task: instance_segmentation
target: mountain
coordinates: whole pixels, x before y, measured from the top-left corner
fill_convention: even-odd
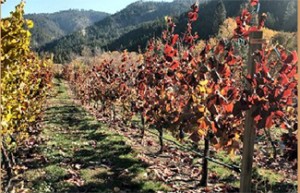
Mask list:
[[[106,48],[106,45],[112,42],[127,33],[140,27],[146,22],[154,21],[167,15],[178,15],[188,10],[190,6],[194,1],[192,0],[177,0],[171,3],[169,2],[150,2],[138,1],[129,5],[124,9],[98,22],[93,25],[82,30],[79,30],[71,34],[49,43],[41,47],[38,51],[54,53],[54,58],[56,62],[70,61],[72,54],[81,54],[82,50],[87,47],[93,51],[100,49]]]
[[[50,52],[54,53],[54,60],[59,63],[71,60],[72,55],[82,55],[84,51],[95,53],[99,50],[116,50],[127,49],[130,51],[136,51],[140,48],[145,48],[146,43],[152,36],[160,37],[162,30],[166,28],[164,18],[166,15],[173,16],[176,24],[175,33],[181,33],[185,31],[187,20],[187,12],[192,4],[196,1],[192,0],[175,0],[172,2],[148,2],[139,1],[131,4],[121,11],[106,18],[82,30],[77,31],[69,35],[56,40],[47,44],[39,49],[40,52]],[[297,15],[297,10],[292,7],[298,2],[295,0],[275,1],[270,4],[270,0],[260,0],[260,13],[266,12],[271,19],[267,20],[266,25],[271,29],[285,31],[297,31],[297,18],[293,16]],[[193,25],[193,30],[198,32],[202,39],[207,39],[217,31],[214,24],[216,7],[220,2],[220,0],[204,0],[200,2],[199,19]],[[226,17],[235,17],[239,15],[241,9],[249,0],[223,0],[222,2],[226,10]]]
[[[79,30],[89,26],[103,19],[110,15],[107,13],[89,10],[75,10],[69,9],[71,10],[67,10],[49,14],[45,13],[39,14],[29,14],[25,15],[25,19],[32,19],[35,25],[33,29],[31,29],[32,37],[32,46],[35,48],[45,45],[45,44]]]
[[[277,31],[297,32],[297,10],[293,10],[292,7],[298,1],[294,0],[279,1],[275,1],[270,5],[270,0],[260,0],[260,13],[267,13],[268,17],[266,24],[266,27]],[[154,21],[150,22],[144,24],[138,28],[123,35],[119,38],[113,41],[106,46],[110,50],[121,50],[125,48],[129,51],[137,51],[139,48],[144,49],[146,45],[148,40],[155,35],[156,37],[160,37],[160,35],[165,28],[165,23],[164,19]],[[213,21],[215,20],[214,15],[215,10],[219,1],[214,0],[212,1],[208,1],[205,3],[200,4],[198,19],[193,25],[193,31],[198,33],[201,39],[207,39],[211,36],[214,35],[214,31],[219,31],[214,29]],[[247,0],[223,0],[224,5],[226,10],[226,17],[235,17],[239,15],[240,11],[244,4],[248,2]],[[175,17],[174,20],[176,24],[175,33],[180,33],[184,32],[186,28],[187,18],[187,13],[184,13],[179,16]],[[290,22],[286,22],[287,19]]]

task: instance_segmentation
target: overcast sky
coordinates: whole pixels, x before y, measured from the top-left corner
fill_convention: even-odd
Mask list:
[[[27,0],[25,7],[25,14],[32,13],[51,13],[63,10],[74,9],[80,9],[100,11],[106,12],[112,14],[123,9],[128,5],[138,0]],[[1,7],[1,17],[3,18],[9,16],[9,13],[15,9],[15,6],[21,2],[21,0],[7,0]],[[155,1],[161,1],[170,2],[173,0],[152,0]],[[149,1],[145,0],[143,1]]]

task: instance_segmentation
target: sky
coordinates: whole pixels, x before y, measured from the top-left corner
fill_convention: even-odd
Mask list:
[[[79,9],[90,10],[101,11],[106,12],[111,14],[116,13],[137,0],[26,0],[25,10],[25,14],[34,13],[51,13],[63,10],[74,9]],[[1,5],[1,17],[4,18],[9,16],[10,12],[14,10],[16,5],[22,1],[20,0],[6,0],[6,2]],[[151,0],[154,1],[161,1],[170,2],[173,0]],[[149,1],[145,0],[143,1]]]

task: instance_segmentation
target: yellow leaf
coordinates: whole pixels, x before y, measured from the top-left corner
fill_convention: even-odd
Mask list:
[[[229,154],[231,161],[235,156],[235,152],[234,148],[231,148]]]
[[[202,86],[206,86],[208,84],[208,80],[203,80],[205,81],[200,81],[199,85],[200,84]]]
[[[199,112],[203,112],[201,113],[205,112],[205,108],[206,110],[205,106],[202,105],[198,107]]]
[[[234,138],[235,140],[239,140],[240,137],[238,133],[235,133],[235,137]]]
[[[293,113],[294,112],[294,108],[289,106],[288,106],[286,111],[289,113]]]
[[[12,25],[11,24],[8,20],[5,20],[3,23],[3,27],[8,28]]]
[[[198,133],[199,136],[205,136],[206,135],[206,131],[202,130],[203,129],[198,129],[197,133]]]
[[[168,20],[169,16],[165,16],[164,18],[166,23]]]
[[[26,33],[27,37],[30,37],[31,35],[30,31],[27,31]],[[29,42],[28,40],[27,44],[31,43]]]
[[[30,29],[34,27],[34,24],[32,20],[26,20],[27,27]]]
[[[36,116],[32,116],[31,118],[30,116],[29,122],[34,122],[36,120]]]
[[[205,93],[206,92],[206,88],[203,86],[197,86],[199,92],[201,93]]]
[[[12,42],[10,43],[14,44],[18,42],[16,41],[18,40],[14,39],[10,41]]]
[[[5,119],[8,123],[13,117],[13,116],[10,112],[9,114],[7,114]]]

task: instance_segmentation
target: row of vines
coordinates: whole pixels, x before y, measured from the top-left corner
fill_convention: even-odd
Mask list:
[[[114,120],[118,117],[125,123],[131,120],[133,115],[140,115],[142,124],[141,133],[143,137],[145,126],[157,129],[160,135],[161,153],[163,149],[163,131],[168,130],[180,139],[187,138],[197,143],[204,138],[206,157],[210,148],[227,150],[232,155],[237,154],[241,149],[246,113],[252,106],[256,107],[252,114],[257,131],[269,133],[275,128],[285,130],[282,139],[285,146],[285,156],[291,160],[296,159],[295,155],[297,142],[295,132],[297,128],[296,114],[297,100],[297,56],[296,51],[290,51],[279,45],[274,45],[269,42],[262,43],[262,49],[251,53],[259,58],[255,63],[256,68],[253,77],[247,72],[247,67],[249,43],[249,34],[263,29],[267,14],[258,14],[259,1],[251,0],[236,19],[237,27],[230,38],[216,38],[212,41],[206,41],[201,50],[199,50],[198,42],[200,37],[194,33],[192,28],[193,24],[198,18],[199,7],[194,3],[188,13],[188,20],[186,31],[181,34],[173,34],[176,26],[171,17],[166,17],[167,27],[160,39],[150,39],[145,53],[139,55],[137,60],[133,60],[125,49],[120,60],[114,59],[88,65],[81,62],[74,62],[66,66],[63,71],[64,77],[68,80],[73,91],[83,104],[93,104],[95,109]],[[207,174],[202,177],[202,185],[207,185]],[[203,167],[207,167],[207,163],[204,162]]]
[[[11,14],[10,17],[1,20],[1,174],[2,190],[8,192],[22,189],[22,183],[20,183],[19,176],[25,168],[22,164],[20,159],[21,155],[26,155],[26,152],[35,144],[35,138],[41,129],[40,124],[42,109],[47,96],[47,92],[51,85],[52,75],[51,66],[52,64],[49,58],[43,59],[39,59],[37,55],[30,50],[30,34],[29,30],[34,25],[32,21],[24,19],[24,2],[21,2]]]

